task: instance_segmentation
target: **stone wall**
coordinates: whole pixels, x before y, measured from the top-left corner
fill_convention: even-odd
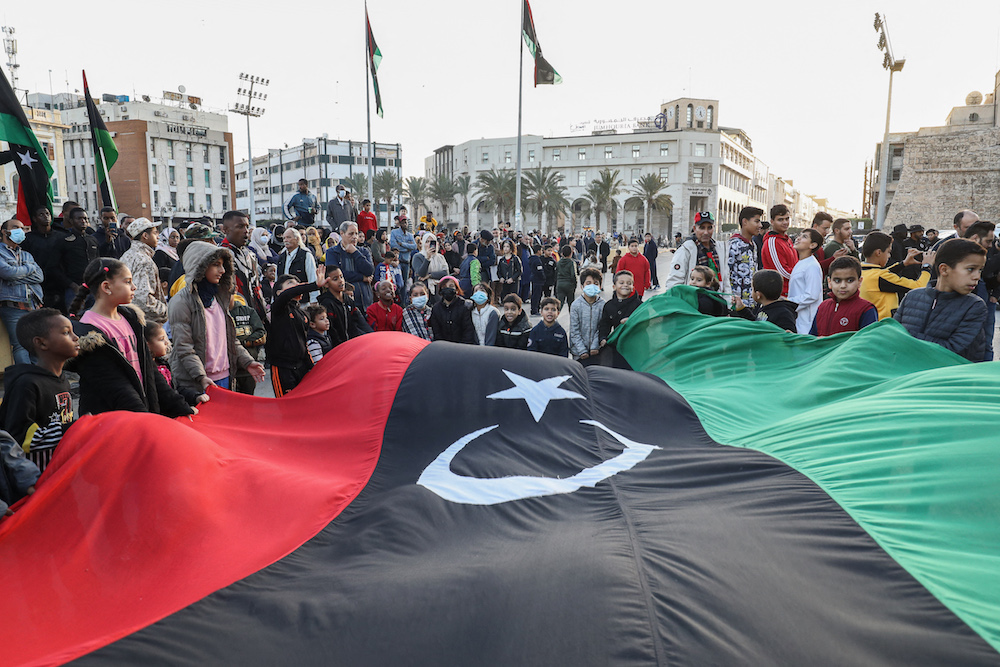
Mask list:
[[[903,170],[887,216],[887,227],[891,228],[897,224],[921,224],[926,228],[951,229],[953,217],[960,209],[974,210],[982,219],[1000,222],[1000,128],[962,129],[943,127],[939,128],[924,128],[905,140]]]

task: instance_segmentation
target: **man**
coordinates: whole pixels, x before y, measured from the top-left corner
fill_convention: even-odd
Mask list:
[[[326,220],[329,227],[335,230],[339,228],[344,222],[349,221],[353,222],[356,218],[356,212],[346,197],[347,192],[345,186],[341,185],[336,185],[336,198],[332,200],[328,203]]]
[[[651,290],[659,289],[659,284],[656,265],[659,250],[656,244],[653,240],[651,233],[647,232],[644,236],[643,254],[649,263],[651,278]]]
[[[345,281],[353,285],[355,294],[354,298],[358,307],[364,312],[374,301],[371,285],[375,269],[368,248],[359,242],[360,233],[357,224],[351,221],[345,221],[340,224],[339,232],[342,238],[341,243],[328,250],[326,254],[326,265],[329,269],[334,267],[341,268]]]
[[[986,346],[983,361],[992,361],[994,357],[993,343],[997,305],[1000,294],[1000,254],[997,250],[995,242],[995,224],[988,221],[977,221],[969,226],[966,232],[966,238],[975,242],[986,250],[986,263],[979,281],[973,293],[985,302],[987,309],[987,315],[983,326],[986,342]]]
[[[412,254],[417,252],[417,246],[415,238],[409,230],[409,218],[403,217],[402,210],[400,216],[397,216],[397,227],[390,232],[389,244],[391,249],[396,251],[398,255],[401,273],[403,277],[405,288],[404,292],[405,298],[409,299],[410,277],[410,265]]]
[[[753,308],[756,304],[752,297],[754,291],[752,283],[753,276],[759,268],[757,249],[753,239],[760,232],[763,209],[748,206],[741,209],[739,216],[740,230],[732,235],[728,245],[728,266],[731,285],[734,295],[740,297],[746,307]]]
[[[830,231],[833,221],[832,216],[826,212],[820,211],[815,215],[811,225],[812,229],[816,230],[824,240],[825,240]],[[814,253],[824,275],[828,273],[829,267],[837,256],[825,254],[823,245]]]
[[[467,243],[464,238],[463,231],[455,230],[452,244],[454,251],[458,253],[460,257],[465,258],[467,254],[466,247]]]
[[[602,273],[607,273],[608,269],[608,258],[610,257],[611,251],[610,246],[601,233],[597,233],[594,237],[596,255],[602,266]],[[583,257],[580,258],[582,261]]]
[[[43,305],[47,307],[63,308],[63,292],[56,283],[56,273],[52,266],[57,261],[56,244],[66,235],[62,232],[54,229],[51,224],[52,220],[51,211],[45,206],[41,206],[31,213],[31,228],[27,231],[25,239],[21,244],[22,249],[28,251],[43,271],[43,280],[41,284],[43,294]]]
[[[56,258],[51,269],[54,273],[55,284],[63,291],[63,310],[65,311],[75,297],[83,280],[83,275],[88,264],[99,257],[98,244],[89,226],[89,219],[84,209],[77,207],[69,211],[66,234],[55,244]]]
[[[72,209],[80,207],[79,203],[72,200],[67,200],[63,205],[60,215],[52,222],[52,227],[60,231],[68,231],[69,227],[69,214]]]
[[[42,269],[28,252],[19,247],[27,237],[20,220],[15,218],[5,221],[0,228],[0,319],[6,328],[11,344],[13,360],[17,365],[30,363],[29,351],[21,345],[16,334],[18,323],[25,314],[41,307],[43,296],[41,285],[43,278]]]
[[[367,239],[369,230],[373,234],[378,230],[378,218],[372,211],[372,203],[370,199],[364,199],[362,202],[362,211],[358,212],[357,217],[357,221],[362,239]]]
[[[141,216],[130,224],[126,230],[132,241],[130,248],[120,258],[130,269],[135,290],[132,302],[142,310],[147,320],[162,324],[167,321],[167,307],[165,295],[159,279],[158,269],[152,259],[158,239],[158,229],[157,224]]]
[[[497,262],[496,251],[493,244],[494,238],[493,234],[484,229],[480,232],[478,244],[478,251],[477,256],[480,262],[483,282],[491,282],[491,277]]]
[[[714,227],[714,219],[710,212],[697,212],[695,216],[695,220],[691,235],[674,253],[672,269],[664,285],[666,290],[674,286],[687,284],[690,278],[692,268],[699,265],[710,267],[716,274],[720,283],[720,293],[731,294],[727,248],[725,244],[716,244],[713,239]]]
[[[249,220],[247,215],[240,211],[229,211],[224,214],[222,223],[225,236],[221,245],[232,252],[234,261],[234,274],[237,293],[241,295],[248,306],[255,310],[267,331],[269,322],[267,316],[260,279],[260,271],[256,254],[247,247],[249,235]],[[236,371],[233,389],[240,394],[253,395],[255,390],[256,382],[250,373],[244,369]],[[262,346],[245,348],[257,362]]]
[[[847,254],[857,258],[859,257],[858,250],[853,238],[853,230],[851,221],[845,218],[841,218],[834,221],[832,227],[833,237],[824,247],[824,255],[827,257],[833,257],[839,250],[847,250]]]
[[[791,218],[788,208],[781,203],[771,208],[770,213],[772,229],[764,236],[764,246],[762,250],[761,268],[775,270],[782,276],[783,284],[782,296],[787,296],[789,280],[793,269],[798,260],[798,254],[792,242],[787,233]]]
[[[979,220],[979,216],[971,210],[961,210],[953,217],[953,227],[956,233],[955,238],[965,238],[966,233],[970,226]],[[936,251],[943,241],[937,241],[931,249]]]
[[[314,225],[315,215],[318,210],[316,197],[309,192],[308,181],[304,178],[298,180],[298,192],[292,195],[284,207],[286,216],[290,219],[298,223],[308,227]],[[323,227],[329,228],[329,224],[325,221],[320,221],[319,225]]]
[[[131,242],[121,231],[115,210],[110,206],[106,206],[101,209],[101,227],[95,232],[94,237],[98,244],[100,256],[119,259],[130,246]]]

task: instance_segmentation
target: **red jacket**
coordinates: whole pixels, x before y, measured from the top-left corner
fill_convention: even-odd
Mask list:
[[[860,291],[849,298],[839,302],[832,296],[821,303],[814,320],[811,333],[818,336],[826,336],[844,332],[856,331],[878,320],[878,312],[875,306],[867,300],[860,298]]]
[[[373,212],[368,212],[361,210],[357,215],[357,222],[359,230],[363,237],[367,230],[377,231],[378,227],[378,220],[376,216]]]
[[[379,300],[375,302],[366,309],[366,319],[375,332],[384,331],[402,331],[403,311],[399,304],[393,303],[389,309],[385,308]]]
[[[619,261],[616,268],[616,272],[626,270],[630,271],[633,275],[634,281],[634,288],[639,297],[642,298],[644,291],[651,286],[651,276],[649,262],[641,253],[633,257],[630,253],[625,253]]]
[[[783,285],[782,296],[787,296],[791,273],[798,260],[798,255],[789,236],[783,233],[779,234],[770,230],[764,237],[761,256],[763,269],[777,270],[783,279]]]

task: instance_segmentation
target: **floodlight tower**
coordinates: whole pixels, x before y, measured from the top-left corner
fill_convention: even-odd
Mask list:
[[[240,99],[246,97],[246,103],[237,102],[230,111],[245,116],[247,123],[248,151],[248,176],[249,182],[248,193],[251,199],[249,210],[251,227],[256,227],[256,218],[253,165],[253,159],[251,146],[250,117],[258,118],[263,115],[266,110],[262,107],[253,104],[260,104],[267,99],[267,95],[254,90],[255,86],[265,87],[269,85],[269,79],[245,73],[241,73],[239,77],[241,81],[250,83],[248,88],[239,87],[237,92]]]
[[[887,184],[889,176],[889,139],[893,74],[902,70],[905,63],[905,58],[896,59],[893,54],[884,15],[876,13],[874,23],[875,31],[879,33],[877,47],[884,55],[882,64],[884,69],[889,70],[889,83],[885,131],[881,149],[879,173],[879,190],[875,228],[880,229],[886,225],[887,205]]]

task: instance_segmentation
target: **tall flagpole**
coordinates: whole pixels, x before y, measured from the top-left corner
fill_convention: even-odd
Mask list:
[[[517,157],[516,165],[515,226],[515,231],[521,231],[522,224],[521,197],[521,168],[522,146],[522,109],[523,87],[523,62],[524,40],[522,33],[524,28],[524,0],[520,0],[521,4],[521,29],[518,33],[520,47],[519,60],[519,81],[518,114]]]
[[[104,150],[103,146],[98,145],[98,150],[100,154],[104,179],[107,188],[110,201],[108,205],[112,206],[117,214],[118,210],[116,201],[111,183]],[[103,197],[103,193],[99,193]]]
[[[367,3],[365,3],[365,12],[366,56],[365,60],[366,82],[366,97],[367,129],[368,167],[367,171],[368,177],[368,198],[374,199],[373,184],[373,162],[374,154],[371,135],[370,96],[370,90],[369,69],[371,65],[371,42],[370,23],[367,11]],[[380,212],[376,203],[377,218],[380,220]]]

